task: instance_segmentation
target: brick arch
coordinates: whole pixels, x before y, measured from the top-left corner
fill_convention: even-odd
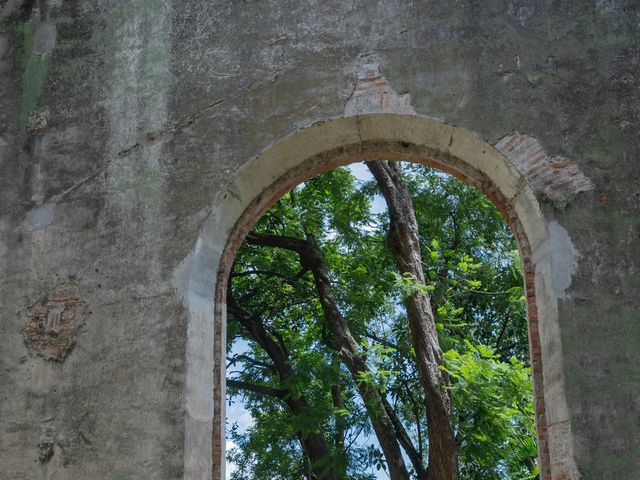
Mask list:
[[[218,199],[189,262],[185,298],[189,313],[187,348],[187,384],[185,430],[185,478],[224,479],[224,434],[226,319],[226,282],[230,268],[244,237],[260,217],[286,192],[306,179],[336,167],[363,160],[398,160],[422,163],[449,173],[478,188],[488,196],[501,212],[516,236],[523,261],[539,454],[542,479],[577,479],[572,454],[570,429],[564,391],[564,382],[557,310],[557,295],[552,289],[554,275],[549,226],[525,177],[501,154],[491,146],[463,130],[429,118],[410,115],[372,114],[326,121],[298,132],[273,145],[239,171]],[[205,374],[212,366],[214,374],[212,379]],[[206,434],[213,431],[213,440],[207,441]],[[213,340],[214,347],[211,358],[211,345],[206,339]],[[211,326],[211,311],[215,318]]]

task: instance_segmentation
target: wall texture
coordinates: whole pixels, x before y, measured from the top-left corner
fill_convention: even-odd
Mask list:
[[[187,363],[209,364],[210,357],[188,358],[189,318],[180,279],[206,222],[215,226],[216,205],[239,169],[279,140],[319,121],[342,116],[353,106],[362,64],[374,60],[396,93],[393,106],[408,112],[444,120],[494,145],[516,164],[522,151],[537,152],[535,165],[520,165],[543,205],[546,218],[569,236],[571,249],[558,254],[568,260],[558,306],[562,356],[557,360],[564,375],[576,475],[586,479],[635,479],[640,471],[640,136],[640,5],[635,0],[551,1],[384,1],[150,0],[128,1],[6,0],[0,3],[0,473],[2,479],[152,479],[189,478],[211,459],[185,458],[189,443],[211,439],[184,438],[206,414],[211,371],[187,380]],[[204,305],[198,314],[207,317],[213,305]],[[200,338],[213,338],[213,325]]]

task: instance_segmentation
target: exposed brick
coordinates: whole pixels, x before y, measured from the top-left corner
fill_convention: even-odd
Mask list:
[[[592,181],[581,172],[576,163],[559,155],[551,156],[547,153],[541,143],[535,138],[529,135],[516,132],[502,138],[494,145],[497,150],[507,157],[524,176],[531,187],[536,191],[544,193],[550,199],[556,201],[566,201],[577,193],[594,189]]]
[[[65,282],[58,285],[43,301],[39,301],[27,308],[26,313],[30,321],[23,328],[21,332],[31,353],[35,354],[49,360],[63,362],[75,343],[76,334],[84,322],[87,312],[87,303],[81,298],[78,285],[73,282]]]
[[[407,94],[398,94],[392,87],[388,81],[382,74],[378,63],[373,56],[368,56],[363,59],[363,63],[357,68],[357,80],[356,85],[352,94],[345,105],[345,116],[357,115],[367,113],[385,113],[414,114],[416,113],[410,102],[410,96]]]

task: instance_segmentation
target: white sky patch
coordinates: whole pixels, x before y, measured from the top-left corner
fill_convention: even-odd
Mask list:
[[[373,176],[364,162],[359,162],[357,163],[353,163],[347,166],[350,171],[359,182],[367,182],[373,180]],[[371,208],[371,212],[374,214],[380,214],[386,212],[387,208],[384,199],[381,195],[377,195],[372,199]]]
[[[244,433],[254,424],[253,419],[250,413],[244,406],[242,402],[234,399],[226,408],[227,422],[227,431],[234,423],[238,424],[238,433]],[[249,349],[248,342],[242,339],[239,339],[234,342],[228,355],[230,356],[247,353]],[[232,462],[226,461],[226,480],[230,480],[232,473],[237,469],[236,465]],[[238,446],[231,440],[226,437],[226,452]]]
[[[235,471],[237,467],[235,463],[230,462],[226,462],[226,471],[225,480],[230,480],[231,476],[231,474]],[[226,442],[226,447],[227,451],[231,449],[232,448],[236,447],[236,444],[232,441],[227,439]]]
[[[390,478],[387,472],[381,469],[382,470],[377,471],[376,474],[376,479],[379,480],[389,480]]]
[[[357,438],[353,445],[362,447],[368,445],[373,445],[381,450],[381,448],[377,438],[375,435],[376,434],[366,435],[362,432]],[[371,473],[375,475],[376,480],[390,480],[390,477],[387,471],[383,469],[377,470],[373,467],[371,467]],[[407,461],[404,451],[402,451],[403,458]]]
[[[245,409],[242,403],[238,401],[234,401],[231,405],[227,407],[227,418],[229,422],[229,426],[234,423],[237,423],[239,433],[244,433],[254,424],[253,419],[249,411]],[[227,444],[228,445],[230,441],[228,439]]]

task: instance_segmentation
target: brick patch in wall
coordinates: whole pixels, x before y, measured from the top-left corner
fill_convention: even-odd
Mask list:
[[[542,193],[551,200],[561,202],[569,200],[574,194],[594,189],[594,183],[581,172],[576,162],[570,160],[558,155],[552,156],[547,153],[540,141],[530,135],[515,132],[500,139],[494,146],[497,150],[508,158],[525,178],[533,190]]]
[[[381,72],[379,63],[374,55],[367,55],[362,57],[356,69],[357,80],[354,89],[345,106],[345,116],[351,116],[372,113],[417,114],[411,104],[409,94],[398,94]]]
[[[26,313],[30,321],[23,328],[21,332],[28,348],[31,353],[52,361],[63,362],[75,343],[76,334],[84,322],[87,312],[87,303],[81,298],[78,285],[74,282],[65,282],[58,285],[48,297],[38,301],[27,308]]]

